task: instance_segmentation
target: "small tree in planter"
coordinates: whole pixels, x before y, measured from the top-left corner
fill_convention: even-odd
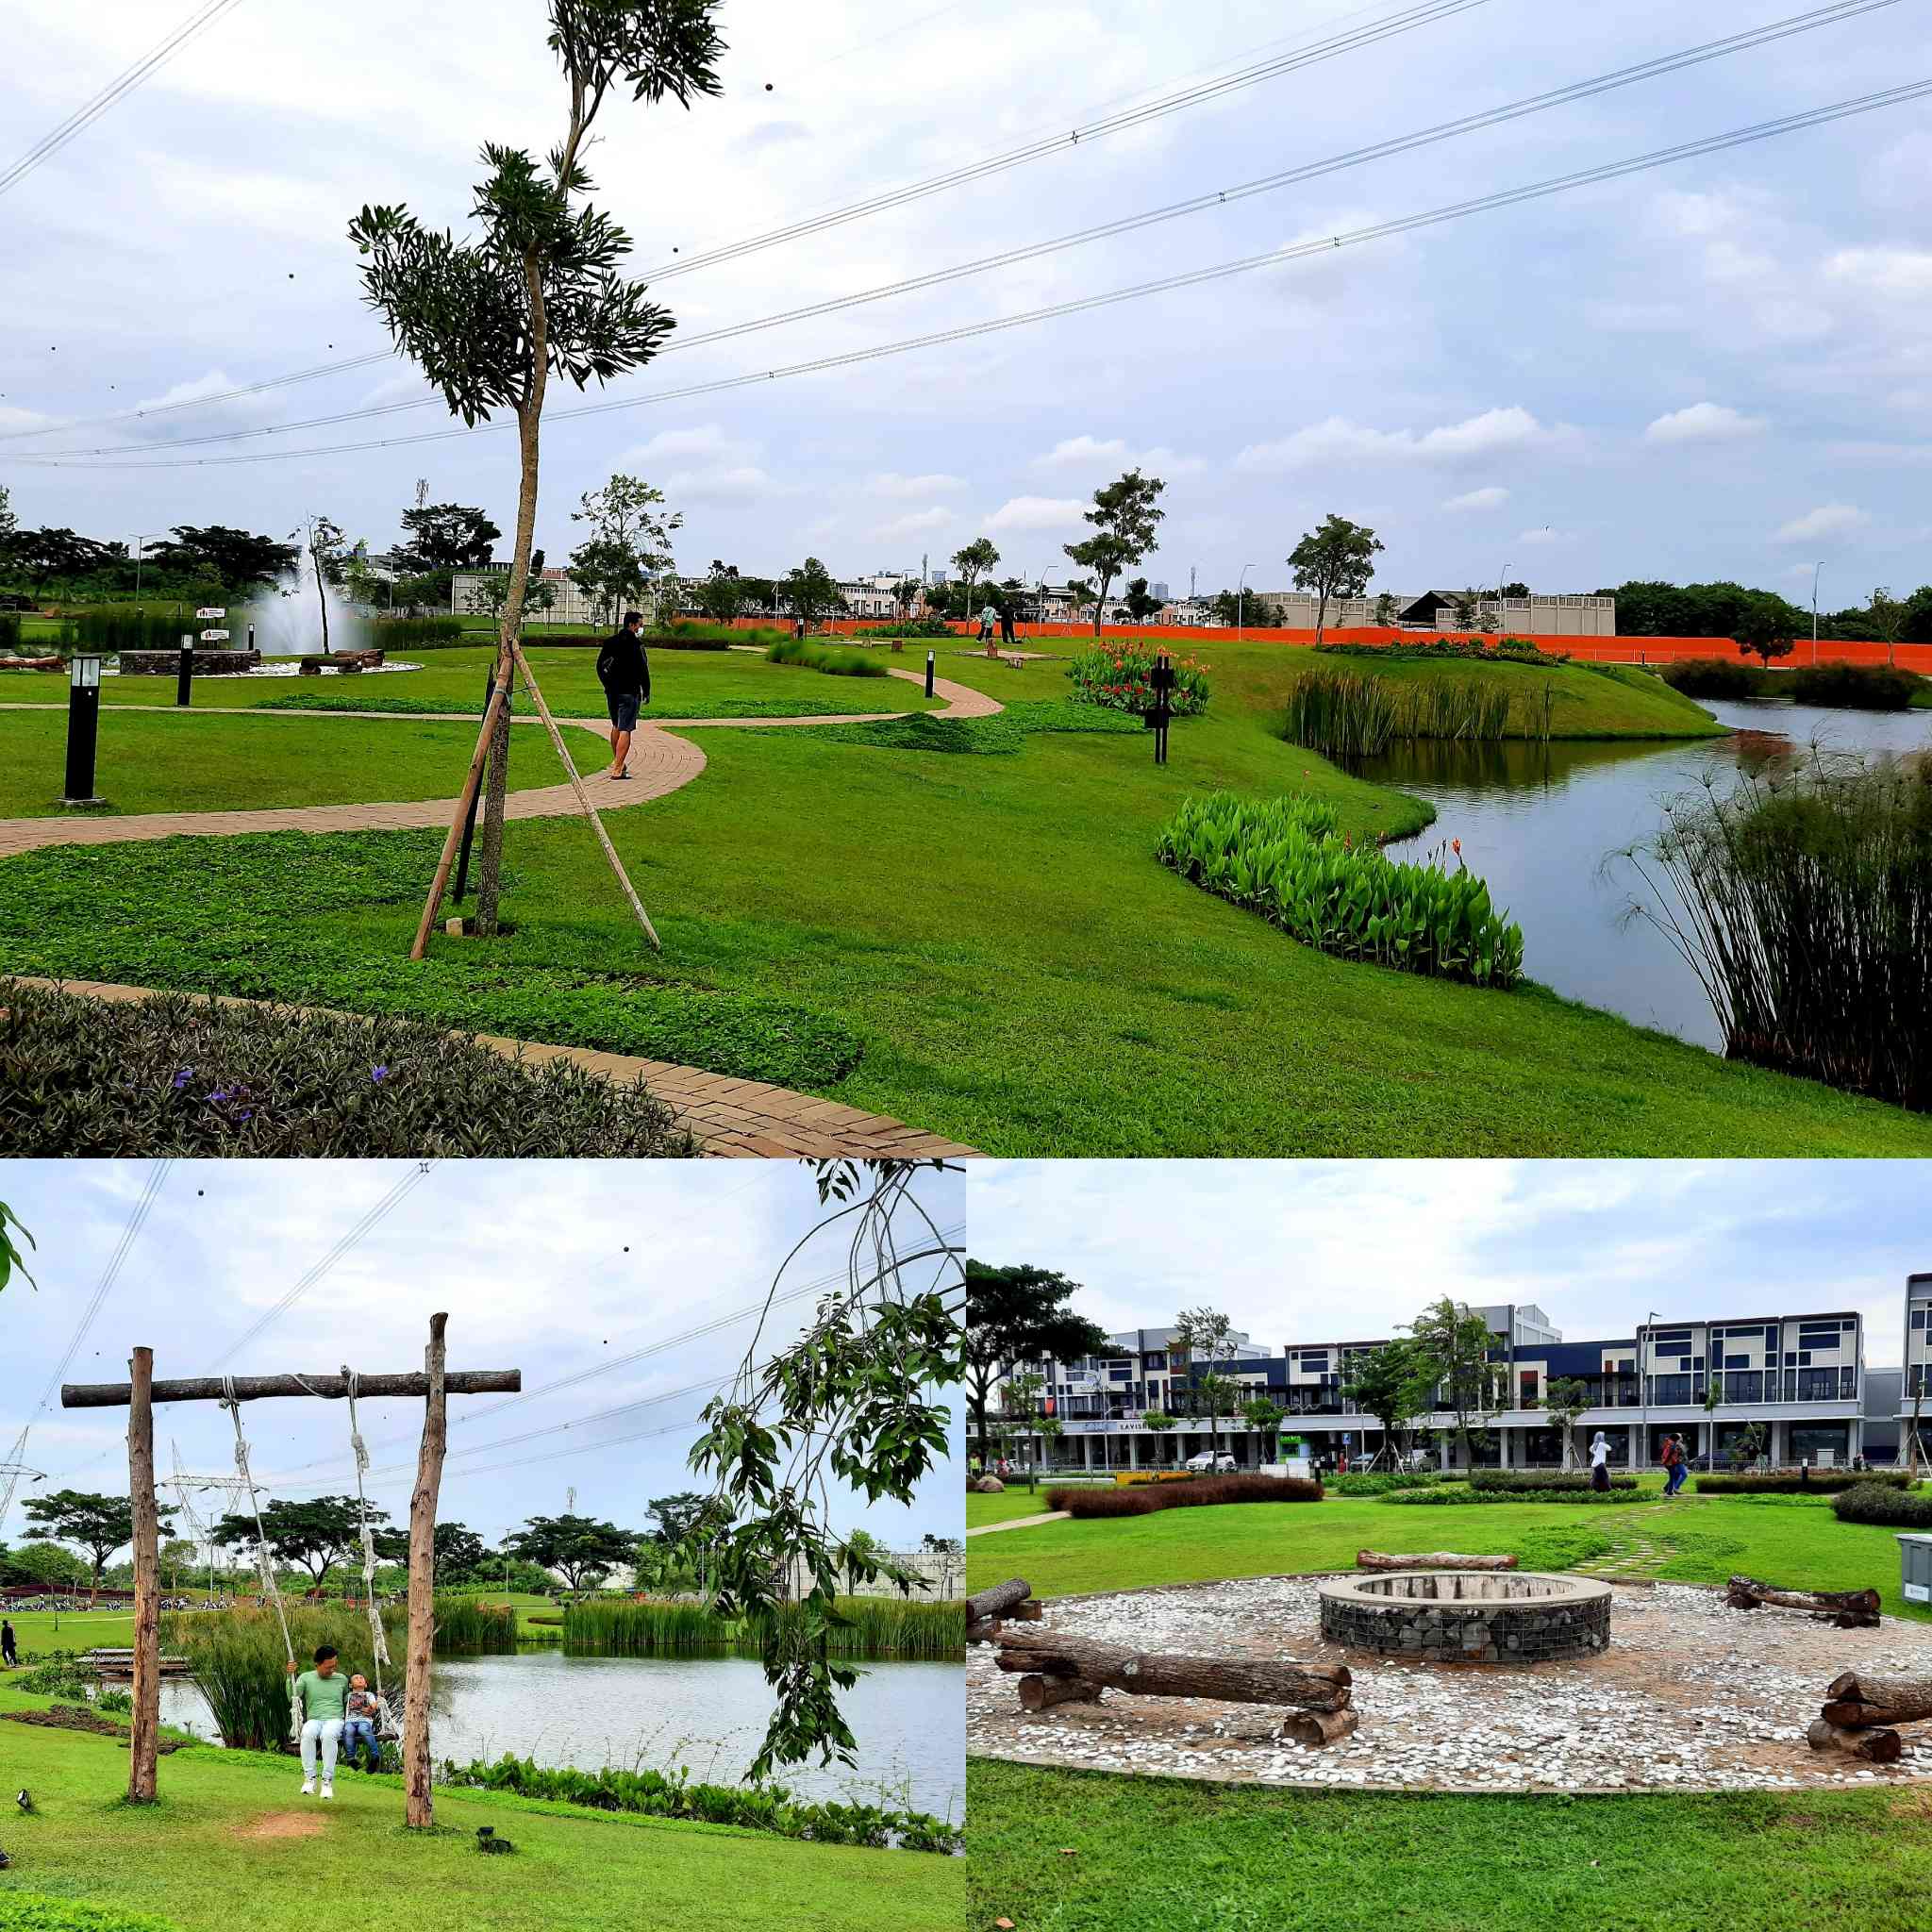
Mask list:
[[[1243,1405],[1241,1414],[1249,1428],[1267,1439],[1266,1446],[1273,1448],[1274,1441],[1287,1411],[1270,1396],[1257,1396]],[[1260,1460],[1274,1460],[1271,1455],[1262,1457]]]
[[[1170,1414],[1157,1410],[1145,1412],[1141,1419],[1144,1426],[1162,1440],[1176,1426],[1177,1419]]]
[[[1560,1468],[1567,1472],[1572,1466],[1574,1431],[1577,1419],[1592,1405],[1587,1384],[1579,1378],[1569,1377],[1552,1380],[1545,1390],[1544,1406],[1558,1434],[1561,1447]]]

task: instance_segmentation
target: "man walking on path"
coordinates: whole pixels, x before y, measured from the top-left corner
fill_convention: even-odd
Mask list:
[[[641,707],[650,701],[650,679],[647,655],[640,640],[643,617],[634,610],[626,612],[621,628],[601,647],[596,661],[596,674],[606,693],[613,760],[608,775],[613,779],[627,779],[627,759]]]
[[[333,1799],[333,1780],[346,1711],[347,1681],[338,1671],[338,1651],[325,1644],[314,1652],[314,1668],[296,1676],[295,1691],[302,1720],[300,1727],[300,1753],[305,1777],[300,1792],[306,1795],[315,1792],[318,1743],[321,1757],[321,1799]],[[286,1667],[291,1674],[298,1669],[291,1659]]]

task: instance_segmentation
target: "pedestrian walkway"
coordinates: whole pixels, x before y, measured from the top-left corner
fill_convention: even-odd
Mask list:
[[[1613,1582],[1653,1582],[1676,1552],[1674,1544],[1657,1519],[1680,1517],[1695,1505],[1680,1499],[1604,1511],[1609,1519],[1601,1524],[1611,1541],[1611,1549],[1602,1557],[1577,1567],[1575,1574]]]
[[[1038,1525],[1069,1518],[1070,1512],[1063,1510],[1055,1510],[967,1528],[966,1535],[970,1538],[1008,1530]]]

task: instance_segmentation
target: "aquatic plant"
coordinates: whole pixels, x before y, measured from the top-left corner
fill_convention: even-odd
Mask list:
[[[704,1603],[649,1600],[639,1602],[585,1602],[567,1607],[562,1639],[567,1655],[613,1657],[693,1654],[730,1650],[758,1655],[761,1636],[749,1619],[722,1617]],[[840,1597],[829,1643],[833,1655],[863,1658],[954,1658],[964,1655],[964,1604],[887,1596]]]

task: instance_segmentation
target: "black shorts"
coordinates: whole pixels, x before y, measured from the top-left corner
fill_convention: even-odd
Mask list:
[[[620,731],[634,731],[637,724],[641,698],[640,691],[607,691],[607,704],[611,726]]]

